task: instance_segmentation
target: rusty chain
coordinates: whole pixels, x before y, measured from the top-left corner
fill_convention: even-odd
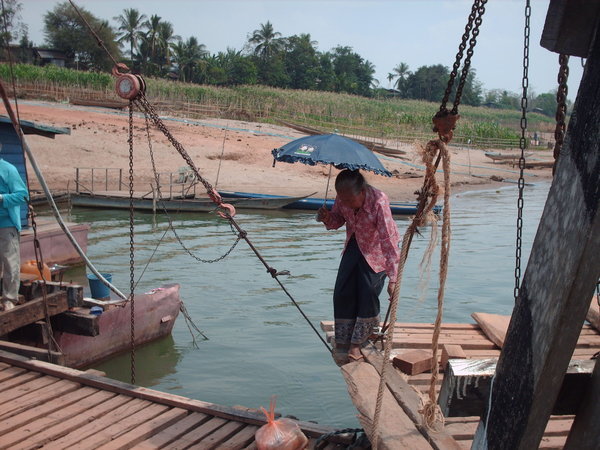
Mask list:
[[[129,215],[130,239],[130,293],[131,329],[131,341],[130,345],[131,351],[131,384],[135,384],[136,375],[135,372],[135,305],[134,295],[135,283],[134,273],[135,269],[134,252],[134,206],[133,204],[134,196],[133,144],[133,108],[134,104],[131,100],[129,103],[129,134],[128,138],[129,150],[129,198],[130,202]]]
[[[205,187],[209,196],[222,210],[222,217],[227,219],[231,227],[236,230],[240,239],[244,239],[250,248],[265,267],[267,271],[275,280],[313,330],[317,336],[325,346],[329,352],[333,351],[290,293],[279,279],[278,276],[286,272],[279,272],[274,268],[269,265],[247,236],[247,233],[242,229],[229,212],[220,202],[220,198],[212,186],[200,173],[187,152],[171,133],[158,115],[153,107],[148,101],[142,91],[133,101],[148,115],[154,124],[167,138],[173,146],[180,154],[194,173],[196,177]]]
[[[484,6],[488,0],[475,0],[472,7],[459,47],[442,101],[440,106],[439,113],[447,114],[447,103],[451,94],[455,79],[458,73],[467,44],[469,40],[469,46],[462,73],[454,103],[452,113],[456,115],[462,92],[470,64],[470,61],[473,54],[473,50],[476,44],[476,40],[485,10]],[[471,32],[472,36],[470,40]]]
[[[556,121],[555,135],[555,144],[553,154],[554,158],[554,162],[552,170],[553,175],[554,175],[564,140],[566,125],[567,106],[566,102],[568,91],[568,86],[567,84],[569,72],[569,68],[568,64],[569,60],[569,55],[563,54],[559,54],[559,64],[560,66],[557,78],[558,82],[558,87],[556,96],[557,106],[555,117]]]
[[[458,114],[458,108],[462,96],[462,92],[470,69],[471,61],[477,41],[477,39],[485,10],[485,5],[488,0],[481,0],[476,11],[475,24],[472,31],[471,38],[469,41],[469,47],[467,50],[467,55],[464,61],[460,79],[458,84],[452,111],[450,112],[453,114]]]
[[[211,260],[206,260],[201,258],[196,255],[186,246],[174,227],[172,219],[167,209],[162,201],[162,191],[161,193],[159,178],[155,163],[153,148],[150,135],[150,125],[148,115],[144,110],[144,114],[146,126],[146,132],[152,168],[159,202],[167,219],[169,225],[169,229],[171,230],[182,249],[190,256],[199,262],[204,263],[216,263],[226,258],[234,249],[243,237],[243,233],[238,233],[235,241],[227,251],[221,256]],[[229,224],[233,234],[236,234],[234,228]]]
[[[525,15],[524,40],[523,63],[522,89],[521,108],[522,113],[520,123],[521,130],[520,145],[519,172],[518,187],[516,237],[515,262],[515,278],[514,297],[516,302],[519,296],[521,273],[522,239],[524,197],[523,199],[524,187],[525,150],[527,146],[526,136],[527,126],[527,111],[528,99],[527,100],[528,90],[529,42],[530,30],[530,21],[531,11],[530,0],[526,0]]]

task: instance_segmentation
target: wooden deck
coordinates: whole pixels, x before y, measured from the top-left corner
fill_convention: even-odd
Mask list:
[[[156,449],[160,448],[243,449],[256,449],[254,438],[255,431],[265,423],[264,414],[251,410],[225,407],[131,385],[106,378],[94,371],[84,372],[22,357],[0,350],[0,449],[29,449],[42,447],[50,449],[76,448],[103,449]],[[298,422],[313,448],[318,438],[334,429],[307,422]],[[345,448],[352,440],[346,435],[338,435],[318,448],[330,449]]]
[[[441,359],[441,344],[453,344],[461,346],[468,359],[498,358],[501,350],[486,334],[478,324],[465,324],[447,323],[442,325],[439,355]],[[381,366],[381,343],[377,343],[377,349],[371,345],[363,350],[367,362],[377,369],[370,372],[358,368],[368,364],[352,362],[341,367],[352,397],[359,396],[359,401],[374,403],[366,407],[367,416],[372,415],[379,381],[378,371]],[[397,421],[404,423],[406,419],[404,412],[410,419],[411,413],[420,410],[420,399],[427,399],[431,376],[430,372],[409,376],[397,369],[393,368],[387,384],[388,389],[402,407],[398,409],[400,417]],[[454,442],[438,443],[432,441],[425,431],[425,440],[415,441],[414,431],[422,428],[414,422],[420,423],[420,416],[413,414],[413,430],[408,426],[404,425],[405,438],[410,440],[412,448],[459,448],[470,449],[480,417],[446,417],[444,430]],[[421,323],[395,323],[394,340],[391,358],[416,349],[430,349],[433,332],[433,324]],[[539,449],[562,449],[574,419],[573,415],[564,416],[551,416]],[[588,360],[600,350],[600,333],[592,326],[586,323],[582,330],[573,355],[572,360]],[[331,343],[333,336],[333,321],[323,321],[320,326]],[[441,373],[436,385],[436,394],[439,395],[443,377]],[[375,383],[365,379],[368,375],[376,379]],[[411,392],[406,389],[408,385],[415,389]],[[392,445],[384,448],[403,448]],[[361,387],[365,391],[357,394]],[[498,335],[493,337],[498,341]],[[359,413],[365,413],[359,408]],[[401,439],[396,436],[395,440]],[[418,393],[416,397],[414,390]]]

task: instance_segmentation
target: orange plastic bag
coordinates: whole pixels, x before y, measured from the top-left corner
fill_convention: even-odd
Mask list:
[[[262,406],[261,408],[267,419],[268,423],[264,425],[255,432],[255,442],[259,450],[300,450],[305,449],[308,443],[308,439],[302,432],[297,423],[290,419],[284,418],[275,420],[275,396],[272,396],[270,404],[270,410],[267,412]]]

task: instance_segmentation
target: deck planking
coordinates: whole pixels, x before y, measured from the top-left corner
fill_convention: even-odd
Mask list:
[[[93,371],[84,372],[40,361],[36,361],[0,350],[0,449],[32,449],[42,447],[49,449],[75,448],[82,449],[148,449],[173,448],[232,449],[256,448],[254,434],[265,422],[265,416],[258,411],[241,408],[232,408],[190,399],[104,378]],[[314,446],[318,438],[334,429],[309,422],[298,421],[299,426]],[[320,448],[331,450],[347,447],[353,437],[348,435],[339,435],[329,439]]]
[[[441,345],[445,343],[461,345],[468,359],[480,359],[500,356],[501,348],[492,341],[478,324],[469,324],[448,323],[442,324],[438,355],[438,364],[441,359]],[[396,322],[394,326],[394,342],[390,358],[415,349],[430,349],[434,329],[434,325],[429,323],[406,323]],[[575,416],[551,416],[540,444],[540,449],[550,449],[563,448]],[[454,417],[445,419],[445,431],[450,434],[461,448],[470,449],[477,426],[479,422],[479,417]],[[582,329],[575,348],[572,359],[589,359],[600,350],[600,332],[586,322]],[[423,399],[427,399],[431,378],[431,372],[410,376],[402,373],[397,369],[392,369],[407,381],[411,386],[417,390]],[[333,321],[321,321],[321,327],[329,341],[333,342]],[[444,373],[440,373],[435,390],[438,396]],[[376,391],[371,393],[374,399],[378,395]],[[375,345],[381,350],[381,341]]]

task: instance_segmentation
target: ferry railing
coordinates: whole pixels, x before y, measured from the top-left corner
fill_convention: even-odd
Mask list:
[[[76,167],[75,170],[75,192],[78,194],[84,191],[90,194],[95,194],[98,190],[111,191],[109,190],[118,191],[127,190],[130,186],[123,181],[123,168]],[[157,175],[161,196],[166,199],[171,199],[175,196],[182,198],[191,197],[195,197],[197,181],[193,172],[189,168],[185,167],[175,172],[158,172]],[[150,190],[142,195],[142,199],[152,194],[153,198],[158,191],[155,180],[150,183]]]

